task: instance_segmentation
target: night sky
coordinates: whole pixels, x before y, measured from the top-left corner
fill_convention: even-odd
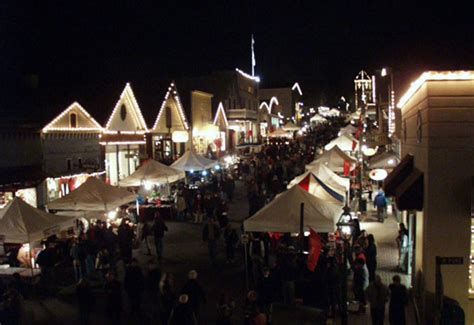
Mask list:
[[[474,25],[469,6],[444,2],[444,7],[414,7],[412,3],[395,5],[390,2],[373,1],[370,5],[362,1],[287,1],[283,4],[263,1],[216,1],[212,4],[200,1],[185,2],[175,1],[155,3],[140,1],[113,2],[109,5],[102,1],[91,1],[89,5],[82,5],[83,1],[42,2],[27,7],[19,1],[2,1],[0,5],[0,29],[1,87],[11,95],[1,100],[0,110],[4,112],[13,109],[33,115],[33,109],[41,113],[58,112],[77,99],[102,121],[112,109],[126,81],[130,81],[142,106],[158,106],[164,94],[163,82],[176,78],[205,74],[213,70],[241,68],[250,72],[250,37],[254,32],[258,75],[262,78],[261,87],[286,86],[299,81],[306,96],[306,104],[334,104],[339,96],[352,97],[354,75],[363,68],[371,73],[385,66],[393,67],[398,93],[403,92],[411,80],[426,69],[474,69]],[[25,90],[25,85],[34,86],[34,91]],[[26,77],[37,74],[38,79]]]

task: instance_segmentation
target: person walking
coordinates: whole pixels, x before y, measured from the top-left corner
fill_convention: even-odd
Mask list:
[[[217,305],[216,311],[217,315],[216,320],[216,325],[231,325],[233,324],[232,319],[233,311],[235,307],[235,302],[229,298],[228,294],[224,292],[220,296]]]
[[[377,266],[377,248],[375,243],[375,239],[373,235],[369,234],[367,238],[368,240],[368,244],[365,250],[366,262],[367,267],[369,275],[369,282],[372,283],[375,279],[375,274]]]
[[[178,300],[178,303],[171,311],[169,319],[167,323],[169,325],[196,325],[198,324],[196,316],[189,302],[189,297],[185,294],[181,294]]]
[[[226,262],[228,263],[232,263],[234,262],[235,254],[235,246],[238,241],[238,236],[236,230],[232,228],[232,224],[228,223],[224,231],[224,237],[226,248]]]
[[[106,276],[109,271],[111,267],[111,258],[109,253],[106,247],[104,246],[98,253],[96,257],[96,259],[95,268],[100,272],[103,282],[106,278]]]
[[[75,278],[77,282],[83,277],[83,267],[85,260],[85,253],[83,249],[79,244],[78,240],[75,237],[72,242],[72,246],[70,251],[70,255],[72,259]]]
[[[195,197],[193,206],[194,208],[194,223],[198,223],[198,224],[202,223],[203,219],[204,212],[203,207],[203,200],[202,196],[200,192],[198,192]]]
[[[377,218],[379,222],[383,223],[386,215],[387,204],[387,200],[383,191],[384,190],[380,190],[377,194],[374,199],[374,206],[377,210]]]
[[[327,287],[328,308],[328,312],[329,318],[335,318],[336,314],[336,310],[341,308],[341,275],[337,265],[336,264],[336,259],[333,257],[329,257],[327,263],[327,267],[326,271],[325,280]]]
[[[163,253],[163,238],[166,231],[168,231],[168,228],[158,212],[156,212],[154,216],[154,223],[153,223],[151,231],[154,237],[156,252],[158,261],[161,262]]]
[[[78,304],[79,314],[79,323],[82,325],[86,325],[91,324],[90,315],[92,311],[95,304],[95,298],[88,282],[85,278],[81,278],[76,286],[76,295]]]
[[[272,320],[273,304],[277,297],[277,290],[278,288],[276,280],[269,268],[265,267],[263,271],[263,275],[260,281],[257,286],[258,297],[263,311],[266,315],[267,320],[270,324]]]
[[[130,219],[124,218],[118,228],[118,239],[120,254],[124,264],[129,264],[132,258],[132,250],[133,246],[134,232],[130,224]]]
[[[407,289],[405,285],[401,284],[401,280],[400,276],[396,275],[392,279],[392,283],[389,287],[390,296],[389,311],[389,320],[391,325],[405,325],[406,323],[405,308],[408,302],[408,298]]]
[[[140,314],[141,305],[142,297],[145,286],[143,273],[136,259],[132,259],[131,264],[126,268],[124,280],[124,289],[127,294],[129,302],[130,308],[130,314],[134,316],[139,316]]]
[[[208,219],[208,223],[204,226],[203,231],[203,241],[207,241],[208,245],[208,250],[211,263],[214,267],[216,265],[217,249],[217,244],[220,237],[220,229],[217,224],[214,218],[212,217]]]
[[[167,272],[162,275],[159,286],[160,290],[161,312],[161,320],[162,324],[167,324],[170,315],[173,308],[175,304],[176,298],[176,290],[175,285],[174,278],[172,274]]]
[[[376,274],[374,281],[370,283],[366,290],[367,298],[370,305],[370,310],[372,321],[372,325],[383,325],[385,317],[385,306],[388,299],[388,290],[387,286],[383,284],[380,276]]]
[[[356,258],[353,279],[353,288],[355,299],[359,303],[359,307],[358,312],[363,314],[365,311],[366,300],[365,295],[365,290],[368,286],[369,283],[368,278],[368,272],[365,263],[361,258]]]
[[[206,303],[206,296],[203,288],[197,279],[198,274],[195,270],[191,270],[188,274],[188,279],[182,288],[181,293],[187,295],[189,298],[189,304],[193,311],[197,319],[199,320],[199,315],[200,307],[201,303]]]

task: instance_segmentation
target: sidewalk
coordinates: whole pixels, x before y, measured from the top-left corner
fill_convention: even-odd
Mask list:
[[[375,238],[377,247],[377,274],[381,276],[383,283],[388,286],[392,281],[392,277],[397,274],[401,277],[401,282],[409,288],[409,276],[405,274],[396,272],[396,268],[398,264],[398,250],[396,242],[396,238],[398,234],[398,224],[394,216],[389,211],[388,216],[383,223],[377,222],[376,212],[371,204],[368,201],[367,214],[363,215],[360,224],[362,230],[366,230],[369,234],[373,234]],[[370,312],[370,308],[367,308],[366,313],[362,315],[353,314],[349,314],[349,324],[371,324]],[[416,324],[415,319],[415,315],[413,306],[410,302],[406,310],[407,324]],[[388,303],[387,303],[385,315],[385,323],[388,324]],[[335,322],[327,324],[340,324],[338,319]],[[349,292],[347,296],[352,297],[352,292]]]

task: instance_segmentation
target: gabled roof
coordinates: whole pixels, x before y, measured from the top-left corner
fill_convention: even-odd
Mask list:
[[[176,130],[188,130],[189,128],[188,124],[181,101],[178,93],[177,88],[173,81],[168,88],[167,92],[165,96],[154,124],[151,130],[153,132],[167,131],[166,124],[166,116],[165,111],[167,106],[171,108],[171,118],[172,128]]]
[[[111,115],[110,116],[105,127],[105,132],[124,131],[133,132],[140,131],[147,132],[148,130],[140,108],[136,100],[130,84],[127,83],[118,100]]]
[[[101,132],[102,128],[98,122],[77,102],[74,102],[60,114],[42,129],[42,133],[59,131],[62,132]],[[70,114],[74,114],[72,113],[76,114],[76,127],[71,127],[70,122]]]
[[[222,102],[220,102],[218,106],[218,108],[216,112],[213,124],[219,126],[223,126],[227,128],[228,126],[228,122],[224,108]]]

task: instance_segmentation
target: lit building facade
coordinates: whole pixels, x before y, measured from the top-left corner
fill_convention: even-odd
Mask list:
[[[363,69],[358,74],[354,80],[355,111],[365,111],[366,116],[375,121],[376,116],[375,103],[376,98],[375,91],[375,76],[370,77]]]
[[[139,165],[141,160],[147,158],[145,144],[146,146],[146,134],[148,130],[139,106],[132,90],[131,86],[127,83],[118,100],[111,114],[100,138],[100,144],[104,146],[105,156],[105,168],[108,182],[113,185],[117,185],[119,181],[133,173]]]
[[[457,265],[446,265],[441,267],[444,286],[444,295],[456,300],[462,308],[466,316],[466,324],[474,324],[474,258],[474,181],[474,71],[455,71],[453,72],[425,72],[417,79],[401,99],[398,105],[401,109],[402,123],[401,147],[403,160],[393,173],[399,175],[386,181],[390,194],[396,197],[397,204],[401,210],[407,210],[406,217],[414,250],[409,263],[415,289],[422,294],[418,302],[422,312],[423,323],[434,324],[435,306],[427,293],[434,293],[439,276],[436,271],[436,257],[461,257],[464,263]]]
[[[104,165],[104,160],[102,148],[99,143],[100,136],[103,130],[99,123],[78,103],[74,102],[41,130],[41,139],[43,155],[43,170],[48,176],[46,182],[47,202],[51,201],[69,193],[80,185],[85,181],[90,173],[99,174],[103,171]]]
[[[151,135],[153,150],[153,156],[156,160],[165,161],[177,156],[181,156],[189,145],[189,126],[177,88],[175,83],[173,81],[168,88],[154,124],[150,131]]]

